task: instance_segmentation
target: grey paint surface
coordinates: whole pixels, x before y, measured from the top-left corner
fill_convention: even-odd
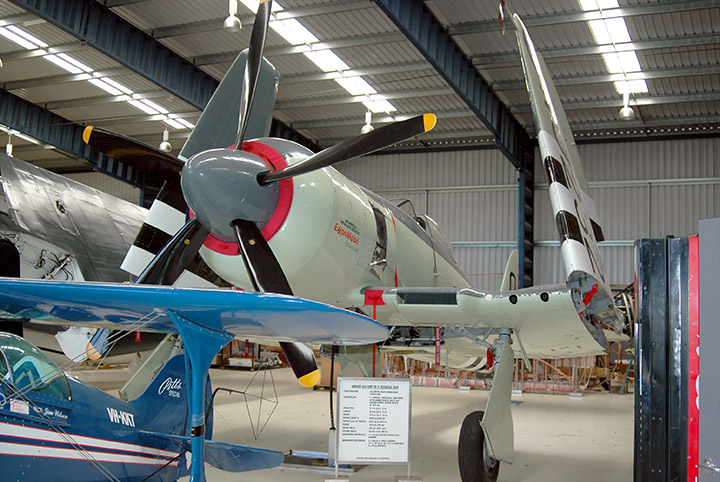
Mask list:
[[[700,396],[699,453],[698,461],[702,464],[706,459],[712,459],[716,465],[720,464],[720,419],[717,414],[720,403],[720,384],[718,384],[717,369],[720,364],[720,352],[717,348],[720,343],[720,298],[716,295],[720,282],[720,218],[710,220],[700,221],[699,225],[700,237],[699,245],[700,259],[699,287],[700,291],[699,307],[700,325],[700,375],[699,390]],[[720,474],[709,472],[700,468],[698,481],[703,482],[720,479]]]

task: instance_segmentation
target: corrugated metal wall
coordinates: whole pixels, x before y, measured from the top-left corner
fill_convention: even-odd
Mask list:
[[[633,279],[633,240],[643,237],[686,236],[697,232],[697,220],[720,217],[720,138],[691,139],[580,145],[579,150],[607,241],[600,247],[609,280],[612,284],[629,284]],[[453,244],[457,260],[478,289],[495,289],[499,284],[506,259],[516,240],[516,175],[510,163],[495,150],[477,150],[371,156],[340,166],[340,170],[350,178],[390,199],[411,199],[417,212],[426,212],[437,221]],[[564,282],[565,276],[560,258],[558,237],[550,208],[545,178],[536,152],[535,284]]]
[[[140,197],[140,190],[125,182],[120,181],[104,174],[97,172],[90,172],[86,173],[68,174],[67,177],[73,180],[93,187],[99,190],[134,204],[138,204]]]

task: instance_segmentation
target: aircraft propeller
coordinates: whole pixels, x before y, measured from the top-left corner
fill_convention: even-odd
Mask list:
[[[258,226],[265,221],[274,208],[273,201],[280,181],[371,153],[428,131],[435,126],[435,114],[426,114],[382,127],[340,143],[277,171],[268,171],[264,160],[242,149],[258,83],[272,0],[262,0],[256,16],[245,66],[243,88],[240,98],[240,115],[235,148],[208,149],[195,154],[185,163],[177,157],[123,135],[91,126],[84,129],[83,138],[88,145],[148,175],[165,180],[164,189],[181,191],[194,216],[171,240],[140,275],[139,283],[173,284],[195,256],[208,235],[226,242],[236,242],[255,290],[292,295],[291,287],[281,267]],[[280,342],[287,360],[301,384],[311,387],[320,379],[312,348],[305,344]],[[242,203],[236,201],[238,192],[242,193]]]

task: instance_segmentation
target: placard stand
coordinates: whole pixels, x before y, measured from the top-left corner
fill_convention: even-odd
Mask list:
[[[407,465],[407,477],[400,476],[396,478],[397,482],[422,479],[411,477],[410,450],[411,402],[412,383],[409,378],[400,379],[374,378],[356,378],[338,377],[337,392],[335,463],[335,480],[345,480],[339,477],[339,464],[392,465]]]

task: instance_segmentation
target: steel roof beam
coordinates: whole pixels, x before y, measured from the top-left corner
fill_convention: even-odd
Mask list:
[[[161,90],[136,93],[131,96],[123,95],[107,95],[72,99],[48,102],[44,104],[44,107],[50,110],[89,106],[93,105],[114,103],[119,102],[123,102],[134,99],[147,99],[169,97],[168,92]]]
[[[353,47],[360,47],[375,44],[380,44],[407,41],[406,37],[401,32],[391,32],[370,36],[358,36],[299,45],[285,45],[265,48],[264,53],[266,57],[270,58],[274,56],[300,54],[317,50],[339,49]],[[193,59],[194,64],[198,66],[229,62],[233,61],[238,53],[233,51],[196,56]]]
[[[308,16],[313,16],[365,9],[373,6],[373,2],[366,0],[336,0],[334,2],[322,5],[312,5],[283,10],[272,14],[271,20],[281,20],[291,18],[300,18]],[[148,33],[155,38],[159,39],[177,36],[218,30],[222,30],[225,17],[210,20],[160,27],[149,30]],[[254,23],[255,15],[251,15],[240,17],[241,22],[243,27],[250,26]]]
[[[620,8],[606,9],[601,17],[599,10],[575,12],[566,12],[550,14],[523,16],[523,22],[529,27],[584,22],[601,18],[608,18],[627,17],[686,11],[713,8],[717,7],[717,0],[692,0],[688,1],[670,1],[631,5],[624,6]],[[496,19],[473,22],[467,22],[449,25],[447,29],[450,35],[460,35],[494,31],[499,31],[503,28]]]
[[[0,123],[34,138],[41,142],[55,146],[59,149],[73,156],[88,161],[95,169],[118,179],[137,185],[142,177],[130,167],[100,153],[83,142],[82,137],[84,126],[73,122],[25,100],[5,90],[0,89]]]
[[[203,110],[219,84],[217,80],[114,13],[109,9],[94,1],[76,0],[65,0],[61,3],[44,0],[10,0],[15,4],[50,22],[133,71],[141,75],[197,109]],[[281,132],[312,149],[318,149],[315,144],[273,118],[271,129]]]
[[[41,48],[30,50],[21,50],[9,52],[2,54],[3,61],[18,60],[40,57],[48,54],[57,53],[63,53],[86,49],[88,49],[88,46],[78,41],[64,44],[59,44],[46,48]]]
[[[16,80],[4,83],[2,87],[7,90],[11,90],[27,88],[40,87],[71,82],[85,81],[93,77],[91,74],[83,73],[81,74],[62,74],[37,78],[23,79]],[[112,77],[126,75],[130,73],[125,67],[114,68],[101,70],[95,72],[101,77]]]
[[[620,43],[612,45],[594,45],[541,49],[539,51],[545,60],[549,59],[591,55],[599,55],[603,53],[660,49],[679,47],[688,47],[704,45],[712,45],[720,43],[720,34],[716,33],[702,34],[643,40],[633,40],[632,42]],[[471,57],[472,64],[481,68],[487,65],[506,63],[516,63],[520,61],[519,53],[515,52],[502,52],[489,54],[475,55]]]
[[[296,98],[276,101],[275,109],[280,110],[287,109],[346,104],[351,103],[361,103],[370,100],[382,99],[389,100],[434,96],[450,95],[454,95],[455,91],[448,87],[443,87],[432,89],[422,89],[399,91],[387,92],[371,95],[320,97],[312,97]]]
[[[393,64],[389,64],[359,68],[338,72],[326,72],[308,73],[288,75],[282,77],[282,84],[319,81],[339,79],[346,77],[379,75],[395,73],[413,72],[427,70],[434,70],[432,66],[426,61],[420,61],[418,62],[412,62]]]
[[[642,79],[647,80],[705,75],[720,74],[720,65],[697,65],[692,67],[674,68],[644,70],[627,74],[629,80],[637,80]],[[595,74],[593,75],[578,75],[558,77],[553,77],[553,83],[557,86],[582,85],[587,84],[620,81],[624,80],[624,74]],[[501,81],[490,84],[494,91],[521,90],[526,90],[526,84],[524,79]]]
[[[699,93],[677,94],[666,96],[651,96],[647,97],[641,96],[631,98],[630,103],[630,107],[693,102],[708,102],[720,100],[720,92],[711,92],[707,93]],[[619,98],[582,101],[563,102],[563,108],[566,110],[574,110],[623,107],[623,99],[618,96]],[[530,104],[522,104],[510,107],[510,110],[514,113],[531,113],[532,111]]]
[[[422,0],[375,0],[378,5],[420,52],[433,66],[470,108],[481,121],[496,136],[498,149],[517,167],[523,165],[523,152],[529,144],[529,138],[520,125],[507,108],[493,92],[468,59],[427,7]]]

